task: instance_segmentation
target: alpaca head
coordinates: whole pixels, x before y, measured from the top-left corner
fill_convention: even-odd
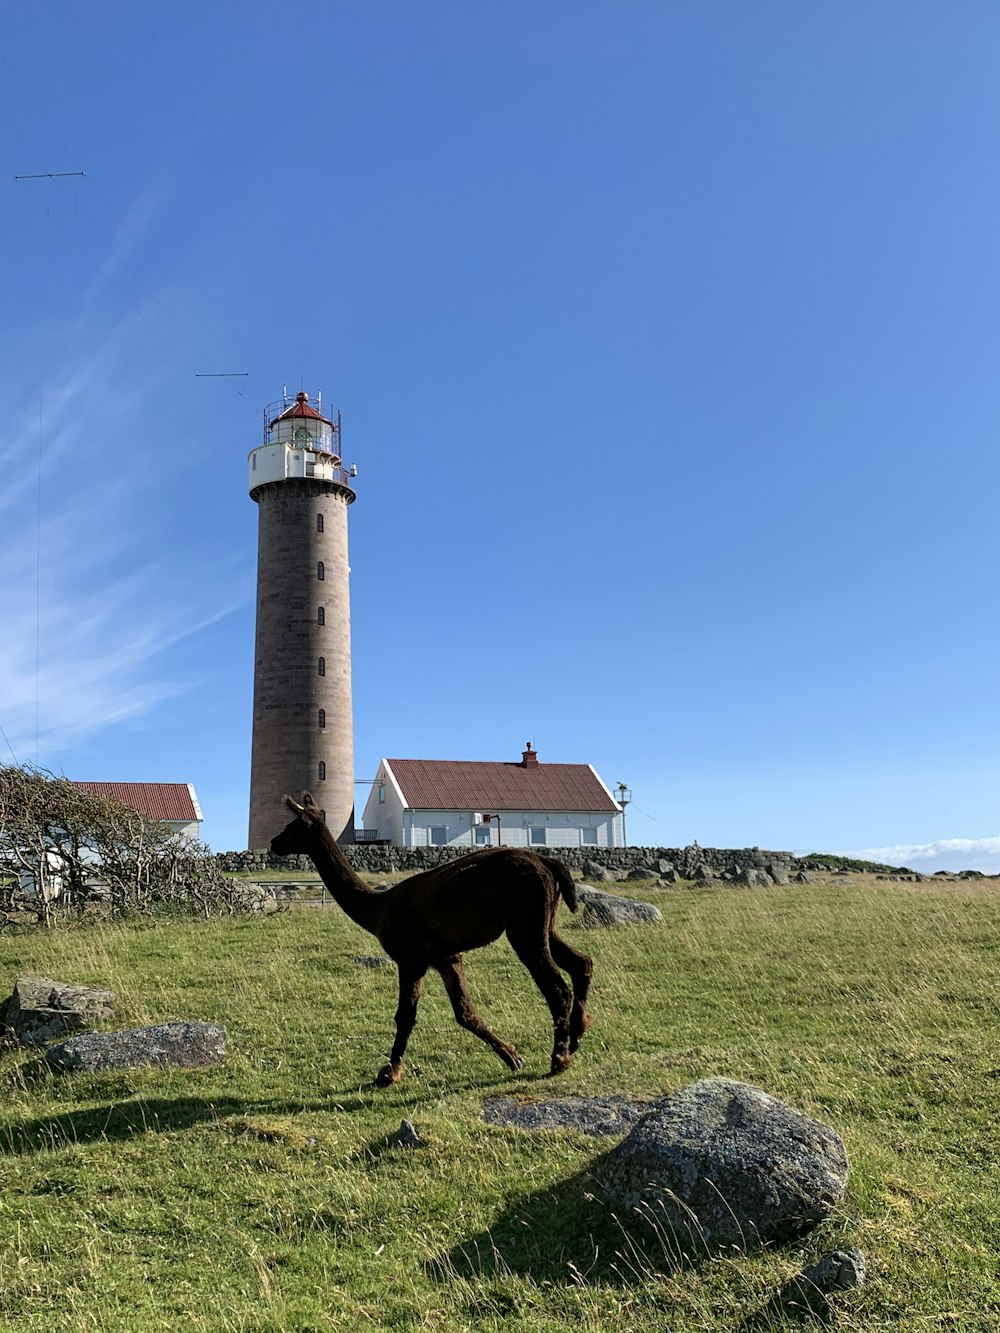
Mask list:
[[[308,852],[313,831],[325,827],[324,814],[315,803],[310,793],[306,791],[300,805],[289,796],[285,796],[284,803],[295,817],[285,828],[271,840],[270,848],[275,854],[282,855],[300,854]]]

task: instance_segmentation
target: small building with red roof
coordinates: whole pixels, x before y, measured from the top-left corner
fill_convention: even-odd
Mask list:
[[[188,783],[75,781],[74,785],[133,810],[146,820],[163,823],[193,842],[200,842],[203,817],[193,785]]]
[[[593,767],[587,764],[541,763],[530,742],[518,762],[382,759],[366,805],[357,841],[376,841],[404,847],[435,846],[478,847],[502,845],[529,847],[610,847],[622,845],[621,808]]]

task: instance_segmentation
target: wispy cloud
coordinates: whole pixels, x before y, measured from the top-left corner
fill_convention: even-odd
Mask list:
[[[60,383],[52,388],[4,376],[3,400],[23,402],[0,443],[0,467],[6,480],[0,499],[0,723],[18,760],[41,761],[104,728],[145,713],[195,684],[169,667],[169,648],[231,611],[239,599],[163,568],[159,553],[171,544],[154,540],[168,519],[154,487],[164,483],[166,468],[151,469],[142,423],[149,421],[164,387],[155,372],[131,376],[127,370],[138,321],[130,316],[98,340],[94,351],[60,363]]]
[[[854,857],[913,868],[931,873],[937,870],[951,870],[974,869],[993,874],[1000,873],[1000,835],[976,839],[962,838],[941,839],[926,844],[902,845],[858,850],[850,853]]]

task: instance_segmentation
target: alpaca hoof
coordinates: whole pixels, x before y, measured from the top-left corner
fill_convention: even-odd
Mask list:
[[[572,1057],[568,1054],[560,1055],[553,1055],[551,1063],[550,1074],[554,1076],[562,1073],[570,1066]]]
[[[386,1064],[377,1074],[375,1080],[375,1085],[379,1087],[385,1087],[393,1085],[399,1082],[402,1076],[402,1069],[394,1069],[392,1065]]]

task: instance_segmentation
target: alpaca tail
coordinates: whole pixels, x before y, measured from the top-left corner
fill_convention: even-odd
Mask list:
[[[551,857],[543,857],[544,861],[552,873],[559,893],[571,912],[576,913],[579,908],[575,882],[565,864]]]

